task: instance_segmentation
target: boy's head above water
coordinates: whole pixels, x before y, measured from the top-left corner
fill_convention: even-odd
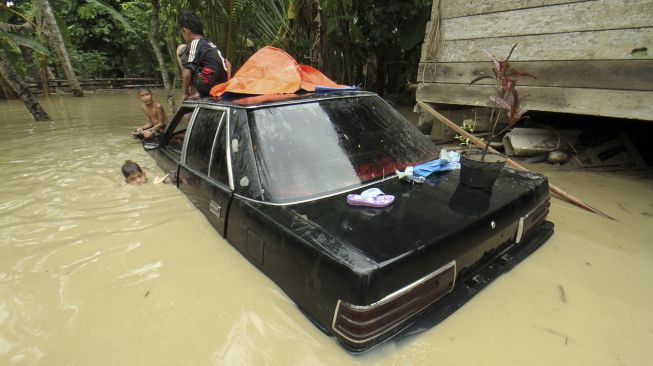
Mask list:
[[[147,105],[151,104],[153,100],[151,90],[148,88],[140,88],[138,92],[138,97],[141,101],[142,102]]]
[[[126,183],[131,184],[142,184],[147,182],[147,178],[145,173],[138,164],[130,160],[126,160],[122,167],[122,172],[125,178]]]

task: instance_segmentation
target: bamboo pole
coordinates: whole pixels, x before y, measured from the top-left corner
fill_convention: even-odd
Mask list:
[[[476,137],[456,124],[424,102],[418,101],[418,103],[423,109],[431,114],[443,123],[461,135],[469,139],[473,143],[481,148],[485,148],[485,142],[482,140]],[[615,219],[599,210],[583,202],[577,198],[549,182],[549,190],[560,198],[584,209],[601,216],[614,220]],[[511,159],[507,159],[507,164],[520,170],[527,171],[529,170]],[[490,152],[497,153],[492,147],[488,147]]]

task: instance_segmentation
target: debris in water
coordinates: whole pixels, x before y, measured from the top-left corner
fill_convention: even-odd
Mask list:
[[[558,285],[558,286],[560,293],[561,301],[564,303],[566,303],[566,297],[564,289],[562,286],[563,285]]]

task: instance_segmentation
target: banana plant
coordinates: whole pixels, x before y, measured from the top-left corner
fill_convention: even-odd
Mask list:
[[[8,56],[8,52],[14,52],[21,46],[27,47],[45,55],[49,54],[47,48],[35,40],[17,33],[14,31],[35,29],[35,26],[25,16],[2,5],[0,8],[0,13],[5,15],[3,20],[9,20],[7,14],[17,15],[26,21],[23,25],[18,26],[4,22],[0,22],[0,75],[10,86],[19,97],[36,121],[44,121],[51,120],[49,116],[43,109],[29,89],[24,81],[16,71]]]

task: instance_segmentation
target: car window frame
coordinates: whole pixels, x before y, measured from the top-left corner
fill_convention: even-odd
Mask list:
[[[234,190],[233,185],[232,173],[230,167],[231,163],[229,142],[229,117],[232,111],[230,110],[225,110],[225,111],[216,131],[216,132],[211,149],[211,154],[207,176],[218,184],[226,187],[233,191]],[[221,136],[224,129],[224,139],[223,143],[224,147],[223,153],[227,170],[227,181],[223,182],[212,175],[216,156],[216,148]]]
[[[188,136],[187,140],[191,140],[193,135],[194,129],[202,109],[209,111],[213,110],[217,111],[222,112],[222,114],[215,132],[212,138],[210,149],[209,161],[207,163],[208,167],[206,173],[199,171],[188,163],[188,143],[191,143],[185,141],[186,144],[182,162],[186,168],[191,170],[203,176],[209,177],[210,169],[212,161],[214,155],[214,151],[215,145],[225,113],[227,113],[227,108],[223,107],[218,107],[198,105],[197,110],[186,132]],[[210,119],[214,116],[209,116]]]
[[[174,123],[174,120],[181,111],[182,108],[190,108],[192,109],[189,123],[186,129],[187,133],[190,128],[196,116],[198,111],[199,105],[182,105],[173,118],[173,120],[168,126],[166,130],[162,139],[162,143],[160,147],[160,150],[170,157],[174,161],[178,164],[180,164],[184,161],[188,139],[185,138],[182,147],[178,160],[176,156],[177,154],[170,151],[169,147],[169,143],[179,123],[180,122]],[[183,118],[183,114],[182,116],[179,118]]]
[[[203,178],[212,183],[224,187],[225,184],[211,177],[210,176],[210,169],[213,162],[216,142],[222,128],[226,128],[225,134],[226,136],[226,150],[225,150],[227,162],[229,184],[228,189],[234,192],[233,173],[231,159],[231,149],[229,141],[230,135],[229,125],[230,117],[230,112],[231,108],[225,106],[209,105],[200,105],[196,105],[186,132],[189,137],[184,140],[180,162],[184,167],[198,176]],[[223,113],[213,138],[213,142],[211,146],[211,155],[209,161],[209,169],[206,174],[201,172],[187,164],[187,150],[191,135],[197,119],[200,109],[215,110]]]

